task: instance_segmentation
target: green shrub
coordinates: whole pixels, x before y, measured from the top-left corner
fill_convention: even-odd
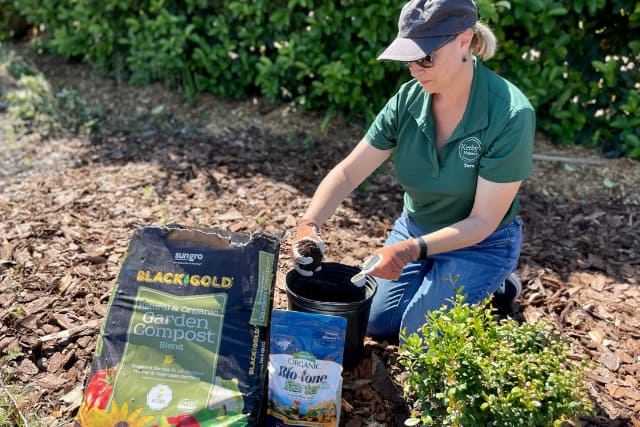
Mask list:
[[[87,135],[96,130],[103,117],[99,108],[90,109],[85,99],[80,96],[75,90],[64,89],[54,94],[49,84],[42,74],[36,73],[20,61],[12,60],[6,67],[9,74],[17,80],[16,84],[17,88],[0,95],[0,100],[6,101],[9,105],[8,113],[15,119],[15,125],[27,131],[35,131],[49,135],[62,133],[81,134]]]
[[[604,152],[612,157],[624,155],[640,159],[640,110],[638,101],[640,85],[640,38],[632,36],[640,31],[640,3],[629,0],[518,0],[505,1],[478,0],[480,14],[496,31],[500,45],[497,56],[487,64],[513,81],[528,95],[537,111],[538,127],[558,143],[567,145],[575,143],[602,148]]]
[[[570,349],[566,342],[553,335],[551,325],[544,322],[519,324],[511,319],[497,320],[486,300],[483,304],[470,305],[464,302],[465,297],[458,293],[448,309],[445,308],[429,313],[420,334],[403,334],[398,357],[407,375],[404,385],[405,396],[412,405],[413,417],[406,424],[413,425],[419,421],[427,425],[473,426],[478,425],[529,427],[559,425],[591,413],[594,409],[587,393],[585,370],[588,360],[584,357],[572,360]]]
[[[384,103],[393,90],[407,77],[406,72],[400,73],[397,64],[386,63],[380,64],[375,60],[379,51],[395,37],[397,19],[399,11],[397,1],[381,0],[374,3],[359,0],[339,3],[331,2],[315,5],[310,0],[289,1],[288,7],[275,11],[271,18],[278,27],[278,34],[270,45],[271,53],[260,57],[258,84],[263,93],[272,98],[279,97],[291,100],[303,108],[328,110],[330,114],[340,111],[371,118]]]
[[[258,96],[288,101],[303,109],[326,110],[328,118],[337,112],[370,120],[402,82],[410,78],[403,66],[388,62],[379,63],[375,58],[395,36],[400,3],[390,0],[350,0],[315,2],[308,0],[185,0],[110,0],[101,2],[50,0],[0,0],[0,4],[7,6],[0,17],[0,38],[9,34],[7,14],[25,16],[44,35],[43,46],[53,52],[71,58],[89,61],[102,71],[115,77],[141,83],[161,80],[182,87],[187,97],[193,99],[202,91],[219,96],[240,98]],[[624,155],[640,159],[640,41],[634,35],[640,31],[640,3],[636,0],[477,0],[481,18],[495,30],[499,44],[498,54],[487,65],[520,86],[536,108],[539,128],[558,143],[599,147],[610,156]]]
[[[19,13],[19,6],[17,0],[0,0],[0,41],[9,40],[15,38],[24,36],[28,30],[28,25],[25,18]]]

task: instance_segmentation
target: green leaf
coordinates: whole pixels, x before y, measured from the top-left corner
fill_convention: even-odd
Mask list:
[[[564,16],[568,14],[568,10],[566,8],[562,7],[558,7],[552,9],[547,12],[547,15],[552,16]]]

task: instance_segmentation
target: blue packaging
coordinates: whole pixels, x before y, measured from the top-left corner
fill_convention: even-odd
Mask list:
[[[316,427],[338,426],[340,417],[342,378],[342,367],[347,319],[343,317],[274,309],[271,317],[269,362],[268,367],[268,396],[267,427],[297,426]]]

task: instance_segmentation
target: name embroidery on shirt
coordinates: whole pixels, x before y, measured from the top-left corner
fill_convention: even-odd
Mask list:
[[[480,157],[482,145],[479,139],[475,137],[469,137],[462,140],[459,144],[459,155],[460,159],[464,162],[464,168],[475,168],[477,162]]]

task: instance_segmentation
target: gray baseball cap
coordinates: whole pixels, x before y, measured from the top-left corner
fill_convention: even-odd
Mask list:
[[[458,34],[474,26],[478,19],[477,7],[473,0],[411,0],[403,6],[398,23],[398,33],[395,39],[377,59],[379,60],[414,61],[424,57],[445,44]]]

